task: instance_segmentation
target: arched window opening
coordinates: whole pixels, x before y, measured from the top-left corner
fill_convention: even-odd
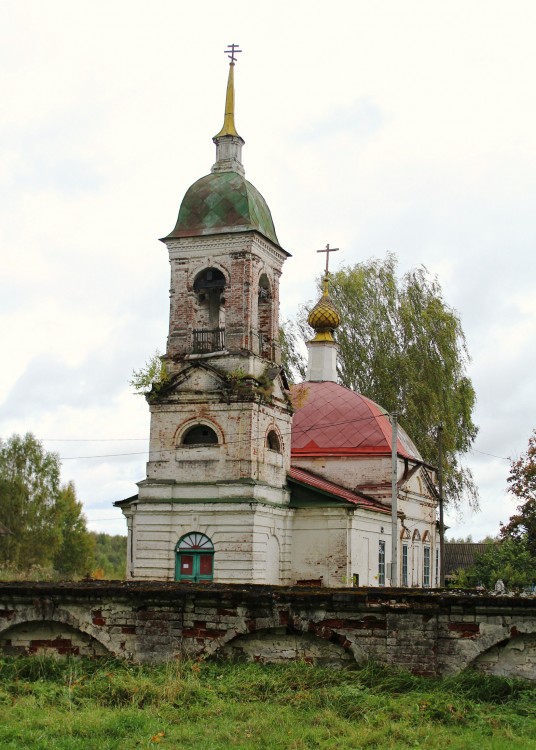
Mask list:
[[[408,541],[402,543],[401,568],[401,585],[407,588],[409,579],[408,574],[408,558],[409,560],[408,551]]]
[[[175,548],[176,555],[175,572],[175,580],[180,581],[207,582],[213,580],[214,560],[214,546],[211,540],[206,535],[199,532],[192,532],[182,536]]]
[[[262,274],[259,279],[258,296],[258,324],[259,346],[259,354],[264,357],[271,360],[274,360],[273,341],[274,332],[273,327],[273,296],[269,280],[267,274]]]
[[[262,274],[259,280],[258,301],[259,305],[266,304],[270,302],[272,297],[268,278],[266,274]]]
[[[268,449],[276,452],[281,454],[281,446],[279,438],[277,434],[274,430],[270,430],[268,434],[266,440],[266,445]]]
[[[193,347],[194,353],[205,353],[224,349],[225,317],[225,304],[224,291],[226,284],[224,275],[219,269],[210,267],[199,272],[195,278],[193,288],[196,295],[196,310],[193,334]]]
[[[218,444],[218,437],[215,431],[207,425],[201,424],[197,424],[190,428],[183,437],[182,441],[182,445],[187,446],[194,446],[213,445]]]
[[[431,583],[431,547],[426,543],[423,547],[423,587],[430,587]]]
[[[225,286],[225,275],[218,269],[212,267],[203,270],[196,275],[193,286],[195,292],[202,294],[202,293],[207,294],[214,289],[222,290]]]

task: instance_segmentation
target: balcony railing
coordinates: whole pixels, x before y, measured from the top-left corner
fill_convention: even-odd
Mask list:
[[[193,353],[199,354],[220,351],[225,348],[225,328],[217,328],[215,329],[193,329]]]

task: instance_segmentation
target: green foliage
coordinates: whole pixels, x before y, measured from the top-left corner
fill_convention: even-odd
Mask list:
[[[521,501],[517,508],[517,512],[510,519],[507,525],[501,525],[501,536],[506,539],[525,542],[530,553],[536,560],[536,429],[529,439],[527,451],[519,459],[511,461],[510,474],[507,480],[509,484],[508,491]]]
[[[444,539],[448,543],[473,543],[473,539],[471,534],[470,534],[465,537],[459,537],[457,538],[453,537],[449,539]]]
[[[370,664],[354,671],[320,669],[300,662],[268,667],[256,664],[232,665],[219,663],[181,661],[163,665],[139,666],[117,661],[104,661],[44,659],[32,658],[0,660],[0,745],[5,749],[54,750],[125,750],[137,747],[187,748],[195,750],[240,748],[244,750],[270,750],[274,748],[355,750],[359,748],[399,749],[413,747],[462,749],[476,745],[488,749],[529,750],[536,748],[536,687],[530,683],[469,673],[434,681]]]
[[[281,350],[281,354],[282,366],[290,383],[295,383],[303,381],[306,376],[307,367],[299,347],[299,331],[297,326],[292,320],[283,321],[279,330],[279,342]]]
[[[60,466],[58,454],[45,451],[40,442],[30,432],[23,437],[14,435],[5,441],[0,441],[0,519],[13,534],[3,538],[0,550],[1,561],[19,566],[51,565],[56,551],[61,543],[60,516],[58,505],[60,489]]]
[[[459,460],[471,447],[478,432],[471,418],[475,401],[475,392],[466,371],[469,358],[465,338],[458,315],[445,301],[437,278],[431,277],[423,266],[397,277],[397,258],[391,253],[384,260],[374,259],[344,268],[330,276],[330,295],[343,320],[335,335],[340,347],[338,368],[340,382],[377,402],[389,412],[397,412],[401,424],[415,443],[425,461],[437,465],[437,426],[443,424],[444,485],[446,499],[452,506],[460,506],[464,500],[476,508],[479,496],[470,471]],[[307,311],[301,312],[300,327],[305,341],[312,336],[306,323]]]
[[[77,500],[74,482],[70,482],[60,489],[57,500],[57,505],[61,538],[61,542],[53,558],[53,566],[61,574],[70,577],[83,572],[89,573],[92,567],[95,550],[95,544],[93,536],[87,531],[86,520],[82,512],[82,503]]]
[[[124,580],[126,573],[127,536],[111,535],[103,533],[89,532],[94,542],[95,553],[92,568],[102,570],[105,579],[115,579]]]
[[[146,395],[154,390],[158,391],[164,384],[168,382],[169,378],[164,359],[157,349],[155,352],[140,370],[134,370],[132,374],[132,378],[129,383],[135,390],[139,394]]]
[[[89,571],[93,554],[93,541],[86,528],[86,520],[82,513],[82,504],[77,500],[74,484],[60,485],[60,463],[57,453],[47,452],[36,438],[28,433],[23,437],[14,435],[5,441],[0,441],[0,520],[12,533],[0,538],[0,554],[1,576],[37,580],[47,577],[69,577]]]
[[[474,564],[466,570],[457,571],[452,585],[467,588],[475,587],[480,584],[492,590],[497,580],[501,579],[508,589],[519,589],[536,584],[536,560],[529,549],[526,539],[516,539],[507,538],[502,541],[489,541],[485,552],[476,556]]]
[[[64,578],[59,572],[50,566],[32,565],[28,567],[22,567],[20,568],[12,563],[0,564],[0,581],[58,581]]]

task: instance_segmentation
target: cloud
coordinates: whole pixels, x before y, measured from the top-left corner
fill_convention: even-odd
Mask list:
[[[214,155],[211,138],[221,125],[227,71],[222,53],[227,33],[245,49],[236,69],[237,127],[247,142],[244,155],[247,176],[268,200],[281,242],[294,255],[285,263],[281,291],[282,315],[292,315],[299,302],[315,296],[314,280],[323,265],[314,251],[328,243],[341,248],[336,261],[349,264],[390,251],[398,253],[401,271],[423,264],[439,275],[447,302],[459,311],[473,359],[470,371],[477,390],[478,448],[504,457],[523,450],[534,424],[536,270],[534,265],[536,181],[536,111],[533,79],[536,51],[532,38],[536,5],[522,2],[514,12],[502,2],[466,5],[462,19],[457,5],[388,0],[382,5],[356,0],[311,8],[310,3],[273,1],[270,14],[239,0],[231,17],[224,19],[215,0],[187,7],[165,0],[150,8],[144,2],[117,0],[106,5],[33,1],[7,4],[0,33],[0,57],[6,69],[0,155],[0,242],[3,251],[0,324],[5,365],[0,372],[2,433],[31,430],[40,438],[124,438],[148,436],[148,407],[126,385],[133,368],[138,368],[157,347],[163,349],[167,334],[169,271],[165,248],[157,242],[174,224],[182,196],[190,184],[210,170]],[[144,456],[64,461],[63,476],[74,481],[93,518],[116,514],[109,503],[136,491],[134,482],[144,476]],[[508,463],[474,453],[469,458],[481,489],[483,511],[466,520],[476,539],[505,516],[511,506],[503,499]],[[63,456],[130,451],[128,441],[118,450],[107,445],[58,445]]]
[[[325,140],[339,136],[343,133],[361,138],[368,137],[380,130],[384,123],[385,116],[378,104],[369,97],[362,97],[345,107],[337,108],[324,117],[310,123],[294,136],[299,143],[311,141]]]

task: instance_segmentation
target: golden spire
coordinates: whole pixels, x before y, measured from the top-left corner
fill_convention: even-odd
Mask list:
[[[213,138],[215,139],[224,136],[231,136],[240,137],[236,129],[234,119],[234,67],[236,59],[234,55],[242,50],[237,49],[238,45],[232,43],[226,51],[231,61],[229,67],[229,71],[225,104],[224,123],[222,128],[218,134]]]

